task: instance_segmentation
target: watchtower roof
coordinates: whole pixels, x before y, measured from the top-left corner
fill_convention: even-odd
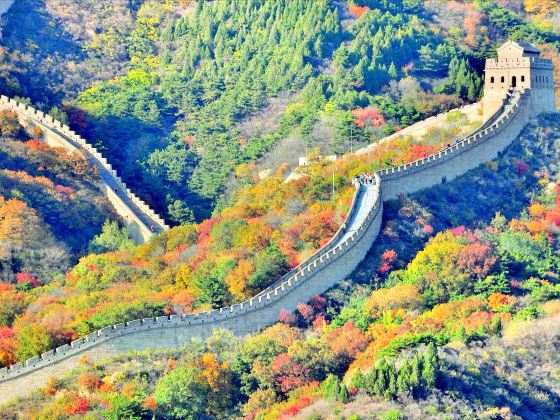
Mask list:
[[[541,51],[528,42],[524,41],[517,41],[509,40],[497,49],[499,55],[500,51],[505,51],[513,49],[518,49],[521,54],[525,53],[534,54],[540,54]]]

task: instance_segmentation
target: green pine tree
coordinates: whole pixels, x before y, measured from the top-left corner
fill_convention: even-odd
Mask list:
[[[398,373],[397,383],[396,384],[398,394],[407,393],[411,391],[411,371],[412,371],[410,363],[408,360],[405,360]]]
[[[388,386],[389,378],[389,365],[383,357],[375,369],[376,372],[374,386],[373,390],[375,395],[383,395],[383,394]]]
[[[366,379],[360,369],[357,369],[356,373],[352,376],[351,383],[352,387],[359,389],[361,389],[365,388],[366,382],[365,384],[365,379]]]
[[[501,336],[503,328],[501,317],[497,316],[493,319],[491,327],[491,332],[496,335]]]
[[[423,359],[420,353],[417,352],[413,358],[411,364],[410,385],[413,392],[421,389],[422,383],[422,377]]]
[[[391,64],[388,71],[389,77],[392,79],[396,79],[398,76],[398,72],[394,62],[391,62]]]
[[[437,376],[437,366],[438,362],[437,349],[434,343],[430,342],[427,347],[426,351],[424,355],[424,365],[422,371],[422,379],[427,389],[435,387]]]
[[[463,326],[462,324],[457,333],[457,339],[464,343],[467,343],[468,339],[468,336],[464,325]]]
[[[346,384],[342,384],[341,388],[340,386],[340,391],[338,396],[338,400],[343,403],[345,403],[349,401],[350,399],[350,394]]]
[[[393,399],[397,394],[397,374],[395,366],[393,363],[387,365],[386,375],[387,379],[387,385],[383,393],[383,396],[388,399]]]
[[[322,397],[327,400],[333,400],[339,398],[340,388],[339,380],[334,374],[329,374],[326,379],[322,382],[321,387]]]

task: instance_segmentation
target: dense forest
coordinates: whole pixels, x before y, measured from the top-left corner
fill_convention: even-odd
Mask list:
[[[346,4],[327,1],[309,2],[300,0],[219,2],[137,2],[129,11],[112,9],[105,1],[91,8],[96,17],[87,33],[76,27],[75,17],[57,11],[56,0],[43,5],[26,0],[9,12],[17,16],[33,6],[43,19],[61,23],[60,34],[38,28],[34,48],[24,54],[13,46],[22,44],[21,25],[11,27],[9,14],[4,32],[7,48],[4,59],[8,64],[5,78],[16,94],[30,97],[34,102],[54,112],[103,149],[127,181],[173,223],[179,224],[208,217],[216,204],[221,205],[238,181],[232,175],[238,166],[255,162],[295,135],[301,155],[318,147],[325,153],[346,153],[350,131],[358,146],[413,122],[479,97],[481,61],[474,52],[463,48],[462,43],[446,36],[437,26],[427,24],[432,14],[419,2],[383,3],[364,14],[366,7],[349,9]],[[354,126],[351,110],[374,108],[383,114],[383,124]],[[95,72],[98,82],[89,88],[79,79],[83,66],[96,71],[96,58],[118,74],[110,75],[107,70]],[[52,95],[38,93],[28,79],[40,77],[50,79]],[[293,165],[298,156],[275,155],[259,169],[276,169],[284,160]],[[45,63],[43,68],[19,72],[24,57]],[[58,84],[50,66],[56,64],[64,69]],[[68,0],[57,7],[72,12],[74,6]],[[46,53],[52,48],[64,50],[65,56]],[[78,51],[58,46],[65,39]],[[58,43],[44,41],[50,37]]]
[[[507,38],[531,41],[560,68],[560,7],[555,0],[480,0],[463,2],[435,0],[234,0],[230,1],[146,0],[81,2],[74,0],[18,0],[2,19],[0,93],[15,96],[65,122],[102,150],[129,186],[175,227],[136,247],[97,185],[98,174],[84,155],[46,146],[40,128],[21,124],[13,113],[0,111],[0,367],[7,366],[112,324],[143,317],[204,311],[238,302],[258,293],[325,244],[343,222],[354,192],[350,180],[357,174],[410,162],[435,152],[478,125],[458,110],[448,114],[445,128],[428,130],[422,137],[398,136],[359,156],[349,153],[425,118],[481,99],[484,61]],[[231,418],[334,418],[495,417],[550,417],[559,411],[557,379],[557,323],[560,312],[559,258],[560,194],[558,171],[560,126],[555,115],[535,121],[505,154],[452,182],[386,203],[382,232],[367,257],[350,278],[322,296],[301,303],[295,313],[282,312],[276,325],[242,340],[223,331],[183,349],[127,355],[93,366],[88,362],[25,399],[0,409],[5,418]],[[296,170],[299,155],[311,162]],[[333,163],[320,156],[345,155]],[[521,363],[525,377],[514,373]]]

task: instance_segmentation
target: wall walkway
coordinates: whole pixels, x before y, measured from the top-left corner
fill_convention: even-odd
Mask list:
[[[101,188],[106,195],[118,214],[123,218],[133,240],[138,244],[146,242],[154,233],[161,232],[169,228],[161,217],[157,214],[142,200],[132,193],[113,168],[96,148],[92,146],[84,139],[66,125],[46,114],[33,108],[2,95],[0,99],[0,109],[8,109],[17,113],[23,126],[38,126],[42,129],[45,141],[53,147],[62,147],[70,151],[82,151],[99,170],[101,181]]]
[[[488,123],[464,139],[439,152],[424,159],[375,173],[375,184],[357,188],[347,219],[329,243],[304,262],[261,293],[247,301],[228,307],[196,315],[176,315],[136,320],[103,328],[71,343],[7,368],[0,369],[0,403],[25,394],[45,384],[50,377],[58,376],[78,365],[80,358],[84,355],[92,363],[122,352],[152,348],[172,348],[184,345],[194,337],[207,337],[216,328],[228,328],[239,336],[257,331],[276,321],[280,310],[295,310],[298,303],[306,302],[313,296],[324,292],[349,275],[364,258],[378,234],[381,226],[383,210],[383,201],[391,199],[402,193],[411,193],[450,180],[488,160],[493,159],[516,138],[531,116],[531,95],[520,92],[509,98]]]

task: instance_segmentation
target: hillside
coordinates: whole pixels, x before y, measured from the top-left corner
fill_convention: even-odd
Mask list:
[[[95,415],[182,418],[203,415],[230,417],[241,412],[250,417],[274,418],[302,413],[364,415],[373,412],[401,412],[410,416],[452,412],[475,415],[494,412],[521,416],[529,412],[545,416],[558,410],[553,368],[522,379],[513,379],[511,357],[530,361],[539,341],[528,348],[522,344],[557,336],[554,320],[529,321],[558,315],[558,204],[558,142],[560,127],[556,118],[546,117],[530,127],[503,157],[471,172],[455,181],[398,201],[399,209],[387,217],[380,242],[356,274],[368,271],[374,276],[365,286],[353,281],[299,306],[296,314],[281,313],[280,323],[246,339],[236,339],[221,331],[206,343],[198,343],[181,350],[124,355],[99,366],[84,365],[60,381],[52,381],[41,393],[5,409],[5,415],[65,416],[90,412]],[[462,214],[470,202],[463,196],[468,183],[470,196],[478,196],[487,221],[465,214],[464,226],[451,222],[455,214]],[[474,362],[468,357],[483,351],[505,359],[502,365]],[[546,363],[556,363],[551,353],[543,352],[539,357]],[[519,194],[504,204],[504,198],[516,185]],[[414,369],[420,369],[420,379],[414,383]],[[502,383],[508,383],[508,393],[501,391]],[[492,368],[494,377],[482,374]],[[437,357],[433,343],[440,347]]]
[[[120,8],[102,0],[83,9],[72,1],[49,0],[44,2],[25,0],[14,6],[7,15],[4,33],[4,71],[7,93],[30,97],[33,102],[70,121],[72,127],[102,148],[127,182],[173,224],[205,219],[240,182],[231,174],[258,161],[262,162],[251,173],[271,169],[273,173],[284,161],[293,166],[298,158],[282,151],[289,143],[303,154],[317,147],[325,154],[342,153],[391,132],[397,128],[479,98],[483,63],[493,44],[507,37],[527,39],[544,48],[545,56],[554,58],[559,36],[554,26],[554,12],[549,16],[535,7],[530,14],[521,14],[511,1],[504,5],[492,3],[418,2],[347,3],[330,1],[235,2],[139,1]],[[381,111],[382,119],[367,117],[367,124],[352,124],[355,114],[367,115]],[[76,23],[86,16],[91,20],[85,29]],[[248,122],[262,129],[246,130]],[[22,18],[30,25],[18,25]],[[296,46],[289,55],[286,48]],[[33,28],[22,33],[21,27]],[[29,67],[31,61],[41,65]]]
[[[452,43],[435,27],[422,24],[431,19],[427,10],[415,3],[391,6],[383,5],[369,13],[348,9],[344,2],[287,0],[280,2],[201,2],[184,7],[185,2],[136,2],[132,12],[109,7],[106,2],[98,2],[88,11],[97,17],[90,23],[94,30],[82,34],[74,22],[81,14],[71,2],[46,1],[44,7],[30,1],[27,6],[64,33],[45,50],[41,45],[55,34],[42,33],[33,42],[37,45],[27,53],[43,64],[32,71],[40,72],[52,92],[13,91],[49,108],[64,103],[71,125],[104,148],[127,183],[156,206],[171,222],[182,223],[207,217],[222,197],[238,165],[250,164],[286,138],[294,136],[310,150],[317,146],[329,153],[347,151],[350,130],[356,146],[368,142],[372,134],[377,138],[399,126],[459,105],[462,100],[473,100],[480,94],[480,80],[469,63],[470,52],[462,50],[461,43]],[[242,128],[246,119],[267,111],[282,94],[285,106],[278,113],[279,125],[250,135]],[[9,25],[27,10],[23,3],[8,13],[4,36],[8,47],[22,44],[19,29]],[[381,109],[383,120],[353,127],[351,109]],[[450,83],[433,93],[432,85],[446,75],[453,58],[457,59]],[[73,83],[74,77],[95,71],[94,80],[102,80],[86,89],[81,82]],[[52,77],[51,65],[67,69],[67,81]],[[33,85],[22,75],[12,71],[12,78],[23,87]],[[273,173],[286,157],[280,156],[267,162]],[[119,72],[116,78],[96,69],[101,65]],[[15,57],[7,55],[7,70],[18,65]],[[27,13],[24,19],[33,19],[35,27],[47,27]],[[377,48],[368,48],[369,39],[375,36]],[[59,44],[67,38],[72,49]],[[295,53],[286,54],[287,48],[293,44]],[[391,93],[384,93],[393,79]],[[431,56],[433,51],[439,51],[435,61]],[[106,14],[95,13],[104,7]]]
[[[378,143],[411,124],[482,99],[484,61],[505,38],[532,41],[556,66],[556,92],[560,94],[560,5],[552,0],[419,1],[328,0],[132,1],[18,0],[3,18],[0,57],[0,93],[17,97],[71,126],[101,151],[132,191],[144,199],[174,227],[136,247],[98,184],[100,175],[85,155],[47,146],[40,128],[22,127],[12,112],[0,111],[0,368],[15,364],[103,328],[133,319],[200,313],[235,304],[260,293],[327,243],[348,216],[355,176],[420,160],[447,149],[482,123],[482,108],[469,107],[443,115],[438,126]],[[78,367],[29,397],[0,408],[1,418],[286,418],[548,418],[560,411],[557,350],[560,307],[560,170],[560,121],[555,113],[534,119],[505,153],[454,180],[438,174],[435,187],[385,202],[381,231],[364,261],[338,286],[299,305],[294,313],[282,311],[275,325],[241,339],[223,330],[181,349],[124,354],[99,364],[83,359]],[[366,145],[374,145],[361,155],[348,153]],[[292,172],[303,154],[310,162]],[[335,163],[320,157],[337,154]]]
[[[107,229],[91,243],[90,251],[98,251],[83,257],[62,277],[53,282],[42,280],[45,286],[28,291],[18,291],[16,286],[6,283],[3,303],[10,315],[4,325],[12,343],[7,360],[20,360],[111,324],[149,316],[198,312],[239,302],[258,293],[290,269],[295,267],[328,241],[337,230],[346,215],[354,190],[349,181],[357,174],[412,161],[425,154],[437,151],[442,147],[439,131],[435,136],[427,135],[417,141],[409,137],[397,138],[364,155],[351,157],[337,162],[334,179],[335,197],[332,191],[331,168],[328,163],[319,161],[309,166],[298,181],[284,184],[281,170],[275,175],[256,183],[249,183],[237,191],[230,206],[224,207],[221,212],[199,224],[189,223],[165,232],[143,245],[135,247],[122,243],[122,235],[118,230]],[[24,337],[29,329],[34,329],[37,324],[43,326],[29,341]],[[21,298],[30,305],[14,305]],[[49,323],[50,316],[57,318],[54,324]],[[452,120],[464,120],[454,115]]]
[[[16,114],[3,110],[0,114],[0,219],[2,247],[0,261],[0,277],[3,282],[12,282],[22,276],[30,276],[42,283],[48,283],[61,278],[80,256],[88,251],[88,244],[101,230],[101,226],[106,219],[117,219],[111,206],[98,188],[98,173],[80,153],[70,153],[63,149],[48,147],[42,140],[42,131],[37,127],[29,134],[19,123]]]
[[[83,8],[73,1],[48,0],[44,2],[25,0],[15,5],[5,17],[3,69],[7,93],[30,97],[33,102],[69,120],[73,127],[103,148],[127,182],[173,224],[205,219],[237,182],[232,176],[238,166],[255,162],[269,151],[273,152],[260,168],[275,171],[282,162],[295,160],[280,150],[290,140],[303,152],[318,147],[326,154],[348,151],[350,133],[355,147],[410,123],[478,98],[483,61],[495,44],[508,36],[531,41],[543,48],[545,56],[556,59],[559,39],[553,7],[532,6],[529,13],[521,13],[520,2],[379,2],[362,1],[351,3],[328,1],[237,2],[141,1],[129,2],[127,7],[114,6],[103,0]],[[366,113],[372,108],[381,112],[384,118],[354,127],[351,111]],[[246,130],[247,119],[263,130]],[[277,124],[264,124],[271,112]],[[89,21],[85,29],[76,23],[87,17]],[[286,48],[293,45],[295,53],[286,54]]]

